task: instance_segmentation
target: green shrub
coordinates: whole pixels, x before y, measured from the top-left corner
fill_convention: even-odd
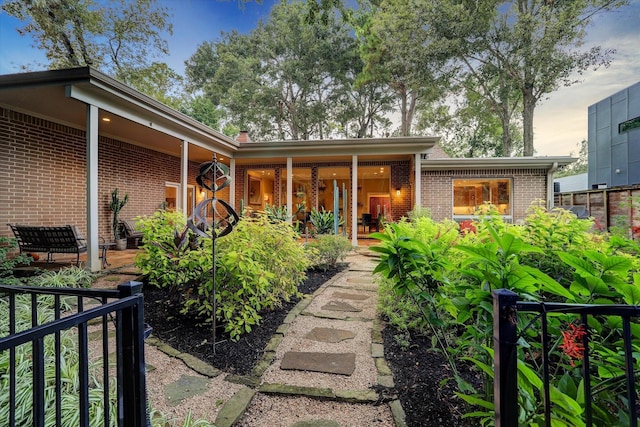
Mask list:
[[[348,238],[340,235],[330,235],[326,234],[317,236],[314,241],[309,242],[308,246],[315,251],[313,261],[314,267],[322,269],[335,268],[338,262],[344,260],[346,256],[353,248]]]
[[[313,209],[310,213],[310,221],[312,229],[312,233],[315,235],[334,234],[334,213],[331,211],[326,211],[324,208],[320,211]],[[339,220],[339,225],[343,222]]]
[[[252,326],[260,321],[259,311],[279,306],[281,300],[288,300],[293,296],[298,294],[297,287],[307,278],[305,273],[311,264],[303,246],[297,240],[299,235],[290,224],[283,222],[271,223],[266,215],[257,215],[251,218],[246,218],[238,224],[232,233],[218,240],[217,244],[220,252],[218,260],[219,304],[219,318],[227,323],[227,330],[235,340],[240,334],[250,331]],[[206,303],[199,310],[210,311]],[[211,281],[207,281],[206,288],[211,290]]]
[[[557,210],[549,212],[535,206],[522,226],[509,224],[491,211],[491,206],[482,206],[483,213],[475,223],[477,232],[454,237],[444,224],[437,224],[422,216],[385,227],[384,234],[374,236],[382,241],[380,247],[373,249],[381,253],[381,260],[375,271],[384,275],[380,290],[380,309],[400,330],[417,328],[420,333],[428,326],[446,354],[457,359],[451,368],[456,378],[455,365],[463,361],[472,362],[486,378],[482,390],[474,391],[459,380],[460,397],[468,403],[481,406],[479,410],[469,415],[482,418],[482,424],[492,421],[492,376],[493,316],[491,291],[500,288],[510,289],[526,300],[637,305],[640,301],[640,276],[635,259],[600,236],[591,234],[592,221],[578,220],[573,214]],[[624,418],[625,403],[620,391],[625,376],[621,334],[621,320],[607,317],[588,317],[593,391],[595,425],[614,425]],[[554,402],[552,417],[565,425],[581,425],[581,370],[573,366],[581,361],[561,352],[565,332],[576,330],[576,315],[547,316],[551,351],[554,362],[551,385]],[[541,423],[541,362],[540,323],[534,314],[521,313],[518,317],[520,336],[518,350],[520,421],[525,425]],[[640,328],[633,325],[630,330],[634,338],[633,351],[640,352]]]
[[[29,265],[34,259],[29,256],[22,253],[17,254],[14,258],[6,256],[13,251],[17,250],[18,246],[16,239],[2,236],[0,236],[0,281],[4,284],[18,284],[21,282],[13,276],[13,271],[16,266],[21,265]]]
[[[137,225],[142,233],[144,243],[142,247],[143,251],[136,255],[136,264],[150,285],[168,289],[171,299],[179,299],[183,296],[193,292],[210,272],[212,263],[211,244],[210,238],[197,241],[194,233],[186,227],[186,217],[181,212],[161,210],[148,217],[140,218]]]
[[[232,233],[216,240],[216,319],[225,323],[226,330],[234,340],[260,322],[260,311],[270,309],[297,294],[297,287],[305,278],[305,271],[311,264],[303,246],[297,241],[298,235],[289,222],[271,221],[267,215],[257,213],[240,221]],[[186,220],[181,213],[162,211],[139,221],[145,242],[143,246],[144,252],[137,257],[136,263],[152,285],[169,289],[173,298],[183,305],[182,313],[196,316],[204,323],[211,322],[213,307],[211,296],[213,287],[212,272],[212,239],[195,239],[195,234],[185,227]]]

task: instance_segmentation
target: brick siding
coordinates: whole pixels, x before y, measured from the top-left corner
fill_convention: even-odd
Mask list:
[[[0,235],[12,236],[10,229],[4,224],[55,225],[73,224],[86,234],[86,142],[85,131],[6,109],[0,108],[0,173],[3,182],[0,188]],[[99,136],[99,213],[99,236],[110,240],[112,215],[108,207],[113,189],[118,186],[121,196],[128,193],[129,201],[120,214],[122,219],[151,214],[161,206],[165,199],[165,181],[180,182],[180,159],[175,157],[123,142]],[[189,183],[195,185],[198,164],[192,164],[189,168]]]
[[[483,171],[460,171],[456,170],[432,171],[422,171],[421,176],[421,192],[422,206],[430,210],[433,220],[453,219],[453,179],[496,178],[508,178],[512,180],[513,187],[511,195],[513,222],[526,218],[527,211],[533,202],[540,200],[546,200],[547,178],[547,171],[543,169],[498,169]]]

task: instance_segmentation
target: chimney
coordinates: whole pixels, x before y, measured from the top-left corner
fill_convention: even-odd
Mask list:
[[[245,143],[252,142],[247,130],[241,130],[236,138],[236,141],[241,143]]]

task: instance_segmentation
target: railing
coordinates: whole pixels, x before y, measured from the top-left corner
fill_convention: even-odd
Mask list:
[[[0,366],[0,388],[8,387],[8,401],[5,407],[9,417],[1,424],[7,426],[26,425],[41,426],[48,425],[63,426],[62,417],[68,403],[77,401],[77,408],[71,408],[78,417],[72,425],[87,426],[93,424],[107,426],[147,426],[146,387],[145,381],[143,299],[141,292],[142,283],[128,282],[119,285],[117,290],[99,290],[68,288],[49,288],[0,285],[1,316],[9,316],[0,320],[0,356],[9,360],[5,373]],[[71,368],[61,354],[68,351],[69,342],[73,342],[71,353],[77,352],[77,367],[73,368],[74,381],[63,381]],[[30,376],[31,396],[16,385],[25,383],[23,376]],[[22,405],[25,399],[32,404],[25,415]],[[70,386],[77,390],[77,396],[68,397]],[[25,310],[30,319],[24,320]],[[2,396],[7,397],[6,388]]]
[[[549,336],[547,332],[547,313],[568,313],[579,314],[583,324],[587,324],[587,316],[605,315],[610,316],[620,316],[622,320],[625,363],[628,412],[631,427],[637,427],[638,421],[636,386],[636,380],[634,376],[632,347],[631,318],[640,317],[640,306],[618,305],[588,305],[526,302],[518,301],[518,295],[508,290],[502,289],[493,291],[494,343],[494,393],[495,427],[517,427],[518,423],[517,344],[518,339],[517,322],[518,312],[538,312],[541,323],[542,362],[544,417],[546,427],[551,425],[550,372],[549,355]],[[584,411],[585,424],[589,427],[593,424],[589,353],[589,333],[581,337],[584,349],[582,368],[585,406]]]

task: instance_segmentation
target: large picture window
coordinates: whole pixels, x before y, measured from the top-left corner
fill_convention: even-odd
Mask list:
[[[458,179],[454,180],[453,191],[453,201],[454,217],[467,217],[474,216],[477,208],[484,203],[488,202],[494,205],[501,214],[507,216],[511,215],[511,180],[504,178],[494,179],[487,178],[483,179]]]

